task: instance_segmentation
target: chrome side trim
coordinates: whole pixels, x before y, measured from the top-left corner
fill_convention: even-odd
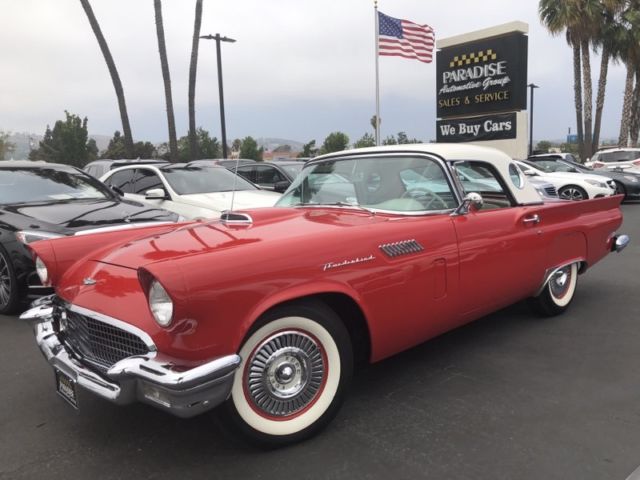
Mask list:
[[[121,225],[105,227],[91,229],[79,231],[74,234],[74,236],[79,236],[92,234],[97,233],[102,233],[143,227],[154,226],[167,225],[172,224],[175,222],[163,221],[154,221],[152,222],[146,222],[132,223]]]

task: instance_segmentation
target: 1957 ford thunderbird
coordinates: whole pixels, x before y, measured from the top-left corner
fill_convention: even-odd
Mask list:
[[[615,233],[621,224],[620,196],[582,201],[543,200],[510,157],[496,150],[468,145],[428,144],[352,150],[323,156],[309,162],[275,207],[225,213],[221,219],[40,241],[31,244],[41,282],[55,286],[55,292],[22,316],[33,321],[38,345],[55,372],[57,392],[76,408],[86,391],[118,404],[141,401],[181,417],[190,417],[220,406],[242,432],[257,442],[279,445],[309,437],[329,422],[338,412],[356,360],[377,361],[525,298],[543,315],[556,315],[567,309],[576,291],[577,277],[610,252],[622,250],[630,238]],[[465,182],[461,171],[474,172],[474,182]]]

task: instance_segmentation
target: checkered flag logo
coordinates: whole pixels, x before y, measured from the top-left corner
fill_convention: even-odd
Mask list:
[[[450,68],[461,67],[497,59],[497,54],[491,49],[484,51],[476,52],[459,56],[455,55],[450,63]]]

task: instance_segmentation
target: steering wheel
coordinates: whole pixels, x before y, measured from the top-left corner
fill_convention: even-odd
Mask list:
[[[437,208],[432,208],[432,204],[436,203],[440,205],[445,210],[450,208],[446,201],[436,193],[429,189],[423,187],[419,187],[406,190],[402,195],[401,198],[412,198],[422,203],[426,210],[431,210]]]

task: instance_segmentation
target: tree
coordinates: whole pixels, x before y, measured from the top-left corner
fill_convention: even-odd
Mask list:
[[[82,119],[78,116],[65,111],[66,120],[59,120],[55,122],[53,129],[47,126],[43,140],[39,144],[39,148],[31,151],[29,155],[29,159],[36,160],[42,160],[82,167],[88,162],[96,159],[98,151],[95,141],[88,138],[87,122],[87,118]]]
[[[154,0],[155,19],[158,45],[165,95],[165,99],[168,123],[169,143],[169,149],[171,161],[176,161],[178,154],[177,139],[171,89],[171,84],[163,25],[162,12],[162,5],[161,0]]]
[[[394,135],[390,135],[386,137],[382,142],[383,145],[397,145],[398,143],[398,142]]]
[[[97,40],[110,74],[117,98],[124,136],[124,140],[126,151],[126,158],[131,158],[133,149],[133,139],[127,111],[123,87],[114,61],[109,49],[106,41],[88,0],[80,0],[94,34]]]
[[[424,143],[420,140],[415,138],[409,139],[407,135],[404,131],[402,131],[397,133],[397,143],[400,144],[411,144]]]
[[[316,156],[318,152],[318,150],[316,147],[316,142],[315,140],[311,140],[311,141],[303,145],[302,151],[299,153],[298,158],[307,158]]]
[[[107,149],[101,153],[100,158],[111,159],[122,159],[126,158],[126,149],[125,147],[124,138],[119,131],[115,131],[113,136],[110,140]],[[133,144],[133,153],[132,158],[149,159],[157,158],[158,154],[154,145],[150,142],[145,142],[139,141]]]
[[[362,148],[371,147],[375,146],[375,140],[374,136],[368,133],[365,133],[362,137],[353,144],[353,148]]]
[[[15,151],[15,144],[9,141],[10,134],[8,132],[0,131],[0,160],[6,160],[9,155]]]
[[[338,131],[331,133],[326,137],[320,150],[321,155],[322,154],[340,151],[345,150],[349,144],[349,137],[345,133]]]
[[[191,139],[189,135],[181,137],[178,141],[178,160],[181,162],[186,162],[197,159],[212,159],[219,158],[221,154],[221,145],[216,137],[211,138],[209,132],[201,127],[196,129],[196,149],[197,153],[194,155],[191,150]]]
[[[262,161],[263,148],[258,148],[257,142],[250,136],[248,136],[243,139],[241,144],[239,157],[246,159],[252,159],[258,161]]]
[[[544,141],[539,141],[536,146],[535,150],[545,153],[549,153],[549,150],[552,146],[551,142],[542,140]]]
[[[189,118],[189,140],[191,156],[191,160],[199,158],[198,153],[198,139],[196,131],[195,96],[196,89],[197,67],[202,14],[203,0],[196,0],[194,26],[192,40],[192,46],[189,73],[188,100]]]

